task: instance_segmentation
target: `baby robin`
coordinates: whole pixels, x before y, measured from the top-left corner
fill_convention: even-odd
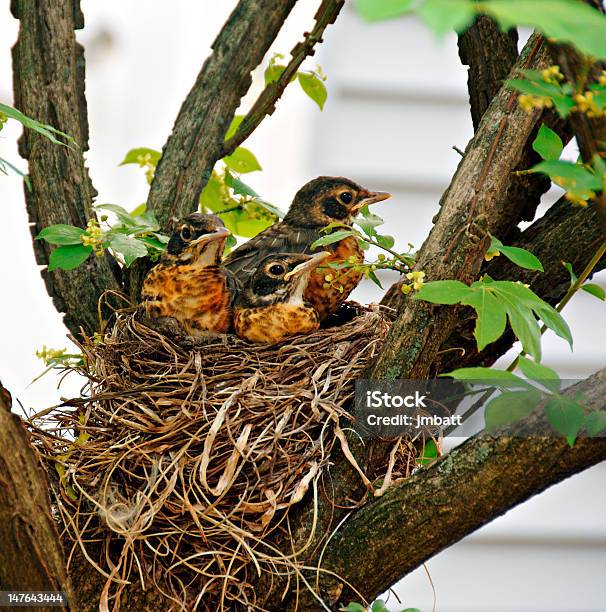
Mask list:
[[[315,268],[331,256],[329,252],[322,251],[311,255],[296,253],[284,253],[268,255],[259,264],[256,270],[238,297],[234,306],[234,327],[238,336],[254,343],[276,343],[294,335],[308,333],[319,328],[320,322],[316,310],[304,300],[304,295],[310,276]]]
[[[319,177],[304,185],[296,194],[288,212],[282,221],[273,225],[230,253],[225,261],[226,267],[232,271],[244,286],[262,261],[271,253],[311,253],[310,245],[323,235],[320,230],[333,222],[350,225],[362,207],[390,198],[390,194],[383,192],[372,192],[344,177]],[[361,280],[363,273],[350,269],[340,270],[338,283],[328,284],[324,278],[329,270],[325,269],[312,272],[304,297],[315,309],[321,321],[336,311]],[[321,248],[330,252],[330,257],[323,262],[351,260],[362,264],[364,257],[356,237],[346,237],[339,241]]]
[[[142,305],[148,318],[157,323],[163,321],[167,324],[174,319],[186,333],[195,337],[205,336],[209,332],[226,333],[231,325],[233,300],[236,292],[236,282],[231,273],[220,265],[226,239],[230,234],[219,217],[209,214],[193,213],[184,218],[171,237],[159,264],[152,268],[145,279],[142,290]]]

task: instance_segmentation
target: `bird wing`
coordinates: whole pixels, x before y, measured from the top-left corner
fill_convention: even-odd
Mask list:
[[[320,235],[317,230],[308,228],[295,228],[281,222],[271,226],[230,253],[224,261],[224,265],[242,281],[253,274],[259,262],[267,256],[273,253],[298,253],[311,252],[309,247]]]

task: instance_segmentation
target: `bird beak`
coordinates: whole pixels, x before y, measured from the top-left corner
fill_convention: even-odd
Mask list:
[[[312,270],[319,266],[322,262],[331,257],[331,253],[326,251],[322,251],[312,255],[311,258],[298,265],[284,276],[284,280],[289,280],[290,278],[299,276],[309,270]]]
[[[202,246],[215,241],[219,240],[223,240],[227,238],[231,233],[227,228],[221,227],[215,231],[209,234],[205,234],[190,243],[190,246]]]
[[[391,194],[384,192],[379,191],[375,192],[364,191],[359,194],[363,197],[352,207],[352,212],[357,212],[365,206],[373,204],[390,198]]]
[[[201,265],[209,265],[209,262],[215,259],[222,252],[225,239],[229,236],[231,232],[225,228],[222,227],[211,233],[202,235],[188,245],[179,259],[185,262],[197,262]]]

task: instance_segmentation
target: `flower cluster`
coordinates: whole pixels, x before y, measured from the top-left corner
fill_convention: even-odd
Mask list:
[[[156,165],[150,153],[146,153],[137,156],[136,160],[139,166],[140,167],[145,169],[145,176],[148,183],[150,185],[153,179]]]
[[[590,118],[595,118],[600,117],[606,114],[602,106],[598,101],[592,91],[585,91],[584,93],[575,95],[574,100],[576,103],[576,110],[585,114]]]
[[[86,232],[81,237],[82,244],[86,246],[90,246],[93,248],[95,255],[100,256],[103,254],[104,248],[103,244],[105,240],[105,234],[99,225],[98,221],[94,218],[90,218],[87,223]]]
[[[412,283],[406,284],[401,285],[401,291],[406,294],[410,293],[412,290],[417,291],[421,289],[424,284],[425,272],[421,271],[413,271],[406,274],[406,278]]]

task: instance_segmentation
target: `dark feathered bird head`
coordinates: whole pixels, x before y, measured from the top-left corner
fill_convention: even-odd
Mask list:
[[[259,263],[248,284],[243,290],[239,299],[239,305],[246,308],[266,306],[282,302],[290,302],[295,303],[303,301],[303,294],[307,286],[311,272],[332,255],[324,250],[312,255],[296,253],[285,253],[273,254],[266,257]]]
[[[226,239],[231,234],[225,227],[223,222],[218,216],[210,214],[192,213],[179,222],[167,245],[166,256],[170,261],[186,264],[194,264],[202,266],[216,265],[220,263]]]
[[[334,222],[349,224],[363,207],[389,198],[390,194],[383,192],[375,192],[367,190],[346,177],[326,177],[322,176],[310,181],[297,192],[286,216],[284,222],[297,227],[324,227]]]

